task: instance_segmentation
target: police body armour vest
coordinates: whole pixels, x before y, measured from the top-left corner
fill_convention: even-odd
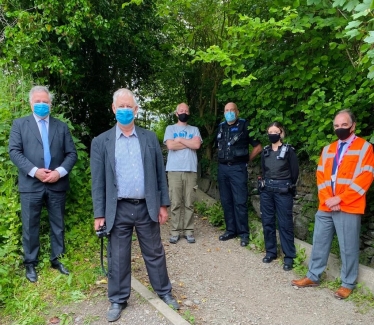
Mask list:
[[[248,133],[245,129],[245,119],[238,119],[234,124],[230,125],[226,122],[222,122],[219,126],[217,137],[218,149],[218,161],[223,163],[228,162],[248,162],[249,156],[249,149],[248,151],[249,142]]]

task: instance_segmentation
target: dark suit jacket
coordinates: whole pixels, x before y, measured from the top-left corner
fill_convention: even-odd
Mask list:
[[[31,177],[27,174],[35,167],[40,168],[44,168],[44,154],[42,140],[38,126],[33,114],[25,117],[14,120],[11,130],[9,142],[9,154],[12,161],[19,169],[18,186],[20,192],[30,192],[43,190],[45,186],[56,191],[66,191],[69,187],[69,180],[68,175],[64,176],[54,183],[43,183],[35,177]],[[77,154],[73,140],[69,130],[67,124],[60,121],[50,116],[49,119],[49,129],[48,133],[49,139],[51,157],[51,161],[49,169],[53,170],[61,166],[69,173],[73,167],[77,159]]]
[[[91,145],[91,163],[92,185],[92,194],[95,218],[101,217],[105,217],[106,221],[107,232],[110,232],[113,226],[116,213],[118,195],[117,186],[117,181],[115,171],[115,158],[116,126],[111,129],[94,138]],[[160,206],[169,206],[170,204],[163,157],[159,143],[155,133],[136,126],[135,128],[140,144],[142,161],[144,169],[145,191],[145,197],[148,210],[150,216],[153,221],[158,222],[158,218]]]

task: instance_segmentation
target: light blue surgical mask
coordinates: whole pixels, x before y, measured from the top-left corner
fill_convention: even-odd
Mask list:
[[[129,108],[117,108],[116,113],[116,118],[119,123],[123,125],[129,125],[134,119],[134,113],[133,109]]]
[[[41,118],[44,118],[49,115],[50,111],[50,107],[48,104],[44,103],[34,103],[33,106],[34,114]]]
[[[227,122],[232,122],[236,120],[236,117],[235,112],[229,111],[230,112],[226,112],[224,115]]]

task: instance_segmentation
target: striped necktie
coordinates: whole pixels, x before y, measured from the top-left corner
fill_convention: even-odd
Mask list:
[[[340,157],[345,145],[348,143],[344,142],[341,142],[340,146],[337,153],[334,158],[332,171],[332,175],[334,175],[336,174],[338,165],[339,165]]]

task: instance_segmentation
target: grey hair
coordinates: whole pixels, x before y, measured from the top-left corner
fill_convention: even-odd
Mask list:
[[[53,98],[53,94],[49,91],[47,87],[43,86],[35,86],[33,87],[32,87],[29,93],[29,102],[31,103],[32,99],[32,95],[33,97],[34,93],[40,92],[44,92],[49,96],[49,100],[52,104]]]
[[[132,97],[134,102],[137,107],[138,105],[138,104],[134,94],[132,91],[126,88],[119,88],[113,95],[113,105],[116,102],[117,98],[124,95],[128,95]]]
[[[336,118],[336,116],[344,113],[348,114],[351,120],[352,124],[355,123],[356,123],[356,118],[355,116],[350,109],[344,109],[338,112],[337,113],[335,116]]]

